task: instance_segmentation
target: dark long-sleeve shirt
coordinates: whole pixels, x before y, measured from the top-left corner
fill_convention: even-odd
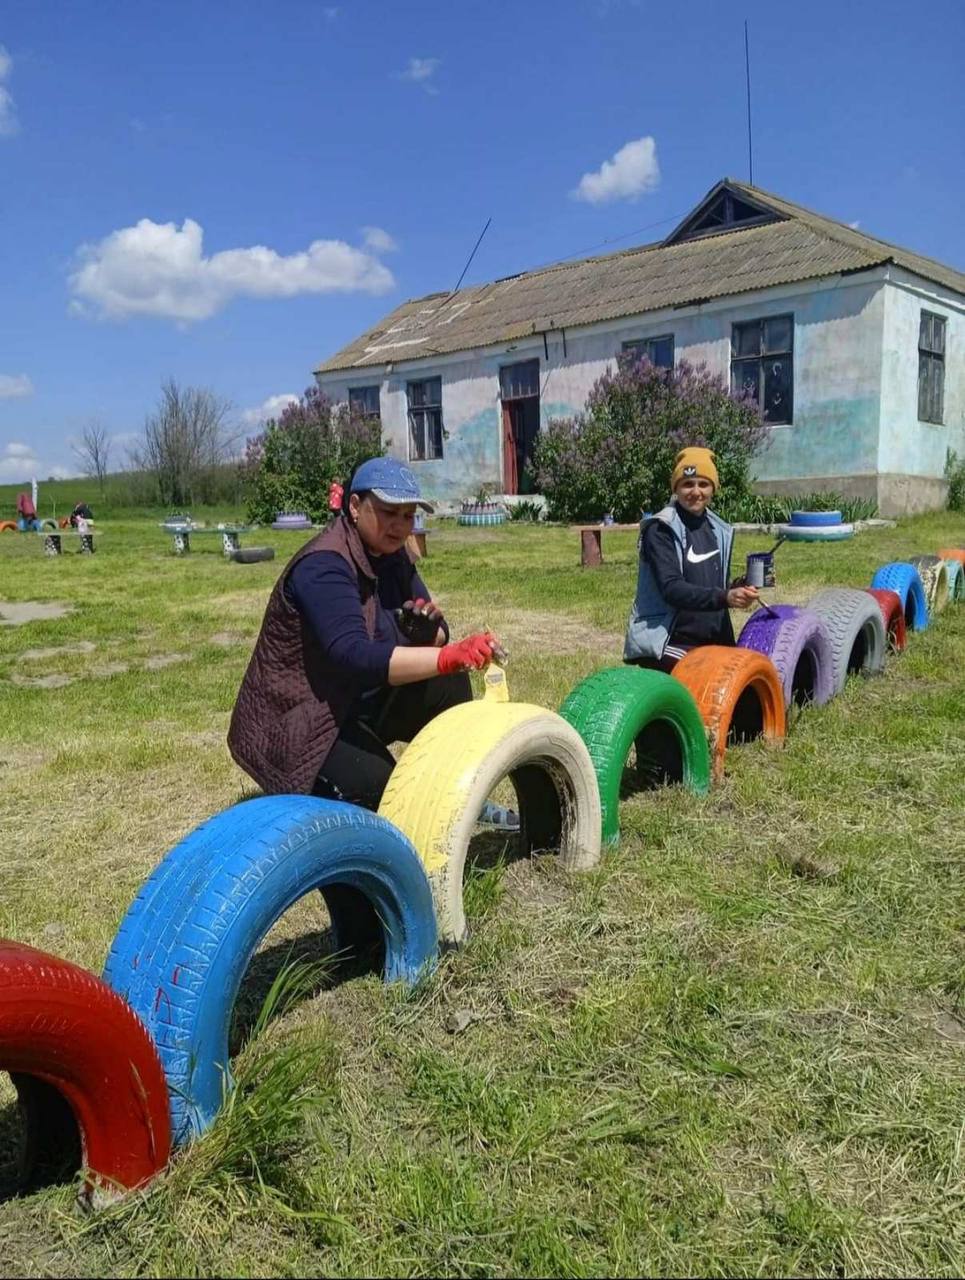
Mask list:
[[[387,684],[389,660],[394,647],[412,643],[399,629],[391,612],[412,598],[430,599],[429,592],[404,549],[391,555],[380,557],[369,556],[376,575],[378,605],[374,638],[369,638],[363,618],[358,578],[349,563],[336,552],[322,551],[306,556],[296,564],[285,584],[285,595],[308,622],[328,659],[360,681],[367,690]]]
[[[647,527],[643,538],[642,553],[650,567],[662,596],[678,612],[667,644],[686,648],[708,644],[734,645],[734,635],[727,606],[727,580],[728,566],[721,563],[721,550],[714,530],[705,515],[693,516],[678,505],[678,513],[686,531],[686,543],[681,570],[676,538],[670,528],[660,520],[655,520]]]

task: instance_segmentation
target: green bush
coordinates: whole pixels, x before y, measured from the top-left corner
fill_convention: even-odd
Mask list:
[[[779,497],[754,494],[735,496],[725,490],[714,500],[713,509],[724,519],[730,522],[779,523],[788,521],[793,510],[818,511],[840,510],[844,523],[876,517],[878,510],[877,502],[873,499],[847,498],[833,492],[812,493]]]
[[[948,480],[947,508],[952,511],[959,512],[965,512],[965,458],[960,459],[955,451],[948,449],[945,468],[945,475]]]
[[[334,479],[344,484],[355,467],[362,459],[383,453],[379,422],[351,417],[346,406],[335,408],[317,387],[309,387],[300,400],[289,405],[277,420],[268,420],[262,433],[248,442],[241,468],[246,493],[249,519],[269,524],[281,512],[302,512],[318,523],[328,516],[328,488]]]
[[[731,393],[722,378],[682,360],[673,370],[661,369],[629,352],[618,357],[617,369],[602,376],[590,392],[585,411],[573,418],[552,421],[537,444],[535,460],[540,487],[547,499],[551,520],[594,521],[611,511],[618,522],[637,521],[642,510],[658,510],[669,498],[669,479],[677,452],[686,445],[703,445],[715,451],[722,489],[734,499],[751,498],[749,461],[767,438],[768,430],[753,399]]]

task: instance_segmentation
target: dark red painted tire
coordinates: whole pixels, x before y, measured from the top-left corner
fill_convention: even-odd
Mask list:
[[[907,646],[907,627],[902,600],[896,591],[879,588],[867,588],[868,593],[876,599],[880,607],[886,631],[888,645],[895,652],[900,654]]]
[[[169,1095],[157,1051],[145,1028],[124,1000],[93,974],[59,958],[21,944],[0,939],[0,1070],[11,1072],[25,1119],[27,1164],[35,1155],[39,1135],[68,1144],[79,1135],[81,1166],[90,1172],[86,1195],[141,1186],[166,1165],[170,1151]],[[78,1134],[53,1115],[51,1088],[67,1102]],[[62,1106],[61,1119],[70,1121]]]

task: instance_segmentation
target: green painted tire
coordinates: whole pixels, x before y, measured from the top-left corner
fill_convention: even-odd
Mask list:
[[[705,726],[694,699],[688,689],[670,675],[633,666],[601,670],[584,680],[569,693],[559,713],[576,729],[586,744],[597,775],[602,809],[602,832],[605,843],[616,844],[619,838],[619,799],[624,768],[632,746],[637,745],[638,761],[642,753],[655,762],[662,775],[676,779],[695,792],[706,792],[710,784],[710,760]]]
[[[948,597],[949,603],[957,603],[965,600],[965,567],[959,560],[946,559],[942,561],[946,567],[948,584]]]

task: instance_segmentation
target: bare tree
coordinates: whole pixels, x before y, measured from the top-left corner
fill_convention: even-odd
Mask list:
[[[95,419],[91,419],[84,427],[79,441],[71,446],[72,450],[86,475],[96,479],[102,497],[104,492],[104,482],[107,474],[111,447],[111,441],[105,426]]]
[[[216,469],[227,462],[236,439],[228,427],[229,402],[205,388],[180,387],[172,378],[162,385],[160,402],[155,413],[146,417],[143,443],[130,451],[132,465],[153,475],[162,504],[183,505],[205,497],[204,491]]]

